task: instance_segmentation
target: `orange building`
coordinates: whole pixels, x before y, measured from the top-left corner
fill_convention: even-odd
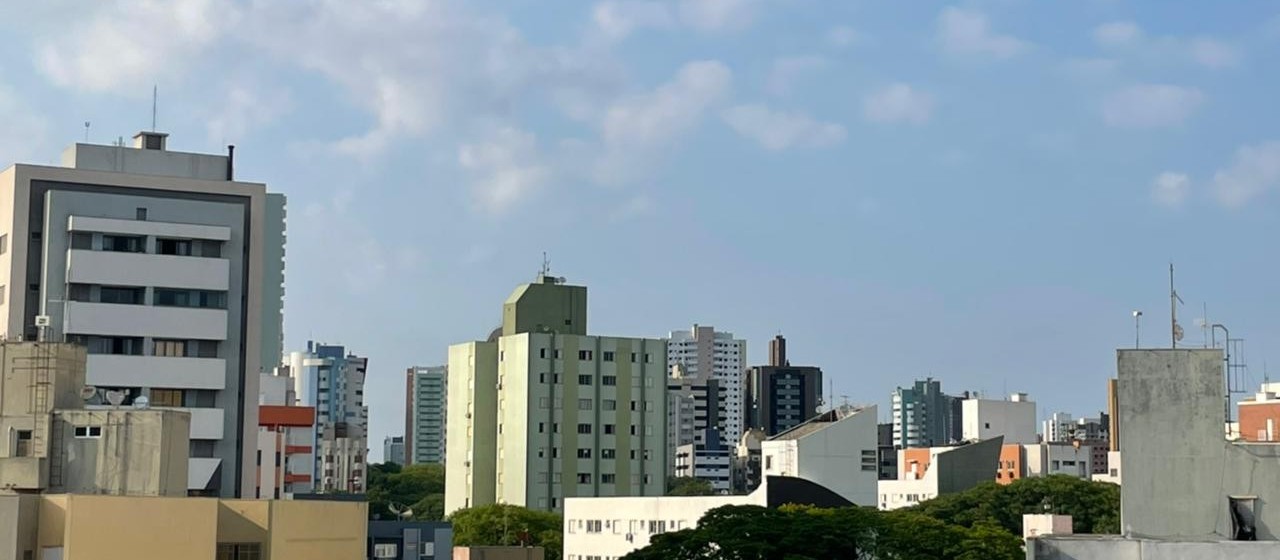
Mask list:
[[[1245,399],[1238,403],[1239,434],[1244,441],[1258,442],[1273,442],[1280,441],[1280,398],[1275,390],[1280,388],[1280,384],[1264,384],[1261,391],[1251,398]]]
[[[999,458],[996,480],[999,484],[1008,484],[1025,476],[1025,447],[1020,444],[1007,444],[1002,446]]]
[[[305,406],[259,405],[259,434],[257,464],[257,485],[256,498],[279,499],[289,494],[312,492],[312,473],[314,469],[313,446],[315,431],[315,407]]]

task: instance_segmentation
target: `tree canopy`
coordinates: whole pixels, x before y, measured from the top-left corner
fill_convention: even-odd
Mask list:
[[[460,546],[506,546],[519,545],[540,546],[544,548],[546,558],[560,558],[562,550],[562,517],[554,513],[534,510],[518,506],[502,504],[492,504],[454,511],[448,519],[453,525],[453,544]]]
[[[746,559],[777,560],[822,560],[834,558],[892,560],[912,560],[926,558],[942,560],[1019,560],[1024,557],[1020,539],[991,523],[978,523],[971,527],[952,525],[912,512],[878,512],[872,509],[854,507],[834,509],[803,507],[765,508],[757,506],[726,506],[708,511],[696,528],[656,535],[649,545],[624,557],[628,560],[732,560]]]
[[[1016,535],[1022,535],[1022,514],[1049,512],[1073,516],[1074,533],[1119,534],[1120,487],[1113,484],[1089,481],[1064,475],[1055,476],[1018,479],[1007,486],[988,481],[964,492],[941,496],[912,507],[912,511],[952,524],[970,527],[982,522],[995,524]]]
[[[367,493],[369,504],[369,514],[371,519],[394,519],[395,515],[389,509],[391,502],[413,510],[412,520],[434,521],[443,519],[444,491],[445,484],[444,467],[438,464],[419,464],[402,467],[396,463],[369,464],[369,485]]]
[[[707,496],[715,494],[714,489],[709,481],[701,479],[689,477],[668,477],[667,482],[667,496]]]

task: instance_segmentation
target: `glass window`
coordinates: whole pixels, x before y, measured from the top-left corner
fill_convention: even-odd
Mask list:
[[[103,242],[102,251],[120,252],[141,253],[145,251],[145,238],[140,236],[104,235],[102,237]]]
[[[173,407],[179,407],[183,406],[183,392],[180,390],[166,389],[151,389],[150,403],[152,406]]]
[[[187,342],[183,340],[178,340],[156,339],[154,342],[154,350],[153,355],[157,356],[172,357],[183,357],[187,356]]]
[[[189,240],[167,239],[156,239],[156,254],[168,255],[192,256],[192,242]]]

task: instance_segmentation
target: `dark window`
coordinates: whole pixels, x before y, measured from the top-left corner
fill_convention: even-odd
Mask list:
[[[140,208],[136,208],[136,219],[140,221],[146,221],[148,212],[146,208],[138,207]],[[148,149],[153,149],[148,145]],[[150,143],[150,139],[148,139],[148,144]]]
[[[601,474],[601,482],[605,484],[611,484],[615,483],[616,478],[616,474],[607,473]]]
[[[602,459],[614,459],[616,456],[616,450],[611,448],[602,449],[600,454]]]
[[[546,358],[546,348],[540,348],[539,351],[539,357],[542,358]]]
[[[603,354],[603,362],[615,362],[615,352],[609,351],[605,351]]]
[[[592,475],[589,473],[579,473],[577,479],[578,477],[578,483],[583,484],[591,484]]]
[[[16,433],[16,440],[15,457],[29,457],[34,456],[32,445],[32,430],[18,430]]]
[[[226,309],[226,293],[218,291],[196,290],[182,290],[162,288],[155,288],[153,305],[160,306],[187,307],[195,308]]]
[[[587,423],[581,423],[583,424],[578,424],[577,429],[577,433],[582,434],[588,434],[592,433],[592,425]]]
[[[145,249],[145,241],[143,237],[139,236],[103,235],[102,238],[103,242],[102,251],[142,253]]]
[[[256,459],[256,463],[257,465],[261,465],[262,455],[262,450],[258,450],[257,453]]]
[[[156,253],[163,255],[192,256],[192,241],[188,240],[172,239],[156,239]]]
[[[102,303],[121,304],[140,305],[144,303],[144,299],[145,289],[137,287],[121,287],[103,286],[99,288],[99,295],[98,302]]]
[[[589,361],[593,359],[593,351],[589,350],[579,350],[579,360]]]
[[[636,363],[637,361],[637,353],[633,353],[635,352],[631,353],[631,361],[632,363]]]
[[[579,385],[591,385],[592,383],[590,375],[578,375],[578,381]]]
[[[608,435],[615,433],[615,424],[604,424],[603,426],[604,434]]]
[[[602,385],[607,386],[616,386],[616,382],[617,380],[616,376],[606,375],[602,377]]]
[[[71,232],[71,249],[86,250],[92,249],[93,234],[86,232]]]
[[[577,457],[580,459],[591,459],[591,448],[579,448],[577,451]]]

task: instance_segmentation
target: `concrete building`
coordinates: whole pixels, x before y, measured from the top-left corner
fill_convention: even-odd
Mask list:
[[[253,497],[261,499],[280,499],[313,492],[314,451],[316,426],[314,407],[298,405],[290,366],[278,366],[272,374],[262,374],[260,379],[258,448],[257,455],[257,486]]]
[[[19,164],[0,172],[0,294],[0,339],[69,340],[88,347],[88,384],[124,393],[126,406],[145,396],[153,406],[186,410],[191,418],[190,489],[194,494],[230,497],[252,494],[258,411],[254,405],[259,374],[279,360],[283,282],[284,196],[267,193],[265,185],[233,180],[231,157],[167,151],[167,134],[139,132],[132,147],[74,144],[63,153],[61,167]]]
[[[877,452],[878,476],[880,480],[893,480],[897,478],[897,453],[893,441],[893,423],[878,423],[877,428],[878,435]]]
[[[447,407],[448,375],[446,366],[414,366],[406,371],[406,391],[405,460],[408,464],[430,463],[444,464],[446,456]]]
[[[929,378],[923,381],[917,380],[911,388],[896,388],[892,395],[892,409],[894,446],[899,449],[908,448],[946,446],[963,440],[962,414],[961,403],[964,399],[944,394],[939,381]]]
[[[371,560],[382,559],[409,560],[450,560],[453,556],[452,540],[453,536],[452,525],[446,522],[401,521],[401,520],[390,521],[370,520],[368,524],[368,545],[366,558]]]
[[[1096,442],[1109,442],[1105,445],[1109,448],[1110,419],[1108,414],[1104,412],[1098,417],[1092,417],[1074,418],[1071,414],[1058,411],[1042,422],[1042,432],[1045,442],[1052,443],[1070,443],[1076,440],[1092,444]]]
[[[1264,383],[1256,394],[1238,402],[1237,416],[1239,423],[1238,433],[1243,440],[1253,442],[1280,442],[1280,396],[1280,383]]]
[[[567,498],[564,512],[563,551],[565,560],[616,560],[648,545],[655,535],[696,527],[703,515],[714,508],[733,505],[750,505],[773,508],[788,504],[821,507],[848,507],[852,504],[835,493],[812,481],[790,477],[770,476],[750,495],[735,495],[696,497],[621,497]]]
[[[313,448],[315,453],[312,474],[315,491],[323,493],[333,492],[364,493],[367,471],[367,455],[368,409],[364,402],[363,392],[368,360],[348,352],[343,346],[319,344],[309,341],[305,352],[291,352],[287,363],[295,383],[295,392],[301,405],[314,407],[316,412],[316,424]]]
[[[533,283],[519,286],[504,303],[502,327],[486,340],[450,346],[445,512],[497,502],[559,512],[566,497],[663,495],[669,455],[666,440],[666,344],[662,340],[587,335],[587,289],[544,274]]]
[[[1014,393],[1006,400],[993,400],[974,397],[961,400],[962,419],[962,438],[966,441],[982,440],[989,439],[998,435],[1003,437],[1006,444],[1032,444],[1038,442],[1036,427],[1036,404],[1024,393]]]
[[[187,495],[190,415],[176,410],[126,408],[84,409],[86,400],[96,400],[98,391],[84,384],[86,356],[85,349],[72,344],[43,342],[0,342],[0,432],[7,439],[0,449],[0,492],[35,493],[42,492],[164,496]]]
[[[763,441],[761,447],[764,476],[785,476],[801,478],[822,485],[854,504],[874,507],[877,503],[878,460],[877,447],[878,430],[876,421],[877,407],[872,406],[864,408],[836,408],[821,414],[800,425]]]
[[[383,447],[383,463],[394,463],[400,465],[405,465],[406,446],[404,436],[388,436],[384,438]]]
[[[744,406],[747,427],[762,429],[768,435],[775,435],[800,424],[817,415],[823,404],[822,394],[823,374],[821,368],[810,366],[792,366],[787,358],[785,337],[778,335],[770,342],[769,365],[751,367],[747,372]]]
[[[1002,438],[998,436],[988,440],[951,447],[899,449],[900,472],[897,480],[882,480],[878,482],[879,510],[891,510],[913,506],[919,503],[942,495],[963,491],[990,480],[992,472],[996,471],[1002,447]]]
[[[722,384],[722,380],[715,377],[708,371],[694,374],[681,364],[673,364],[671,368],[671,375],[667,382],[667,419],[666,423],[670,474],[674,476],[689,476],[698,471],[717,489],[729,490],[731,475],[728,459],[733,454],[723,430],[728,412],[726,405],[727,390]],[[723,463],[723,470],[717,468]]]
[[[681,377],[692,379],[707,378],[715,381],[717,386],[723,389],[722,398],[715,403],[714,414],[709,414],[712,421],[706,428],[718,428],[722,442],[738,442],[743,432],[744,377],[747,367],[747,349],[745,340],[735,338],[732,333],[716,331],[714,327],[695,324],[689,331],[671,331],[667,340],[669,366],[683,368]],[[682,438],[679,445],[690,443]]]
[[[763,442],[767,437],[762,429],[748,429],[744,434],[736,447],[732,464],[732,471],[733,489],[735,493],[746,493],[755,489],[761,484],[763,472],[761,447]]]
[[[80,495],[0,495],[0,560],[169,560],[173,559],[194,560],[348,560],[365,557],[367,504],[360,502],[278,501],[175,497],[135,497]]]

